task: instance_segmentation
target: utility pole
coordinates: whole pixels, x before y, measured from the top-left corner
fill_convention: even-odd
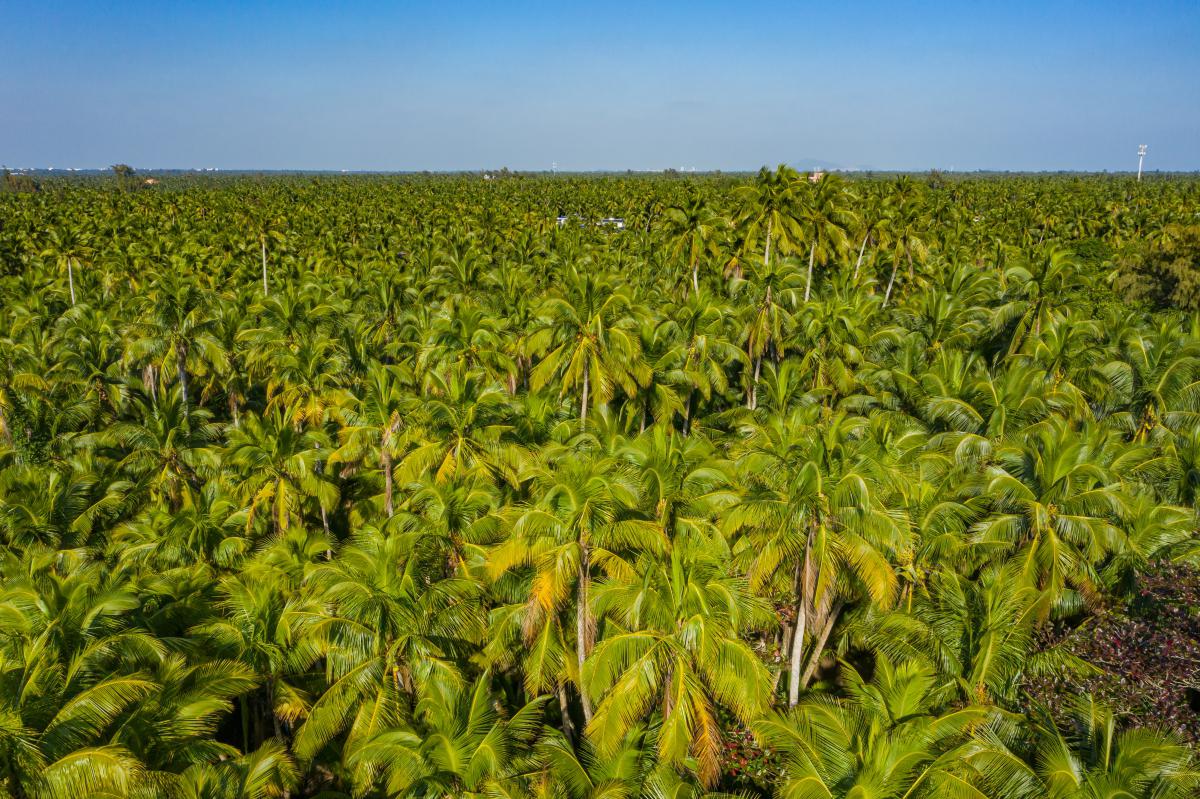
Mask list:
[[[1139,159],[1138,166],[1137,180],[1140,184],[1143,168],[1143,161],[1147,151],[1147,145],[1141,144],[1138,148],[1138,155]]]

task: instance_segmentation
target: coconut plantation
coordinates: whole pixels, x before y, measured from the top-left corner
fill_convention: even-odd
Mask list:
[[[282,175],[148,174],[121,165],[110,173],[62,177],[7,172],[0,193],[0,795],[8,797],[690,799],[731,795],[783,799],[1183,799],[1200,795],[1200,181],[1193,177],[804,173],[783,165],[753,173]]]

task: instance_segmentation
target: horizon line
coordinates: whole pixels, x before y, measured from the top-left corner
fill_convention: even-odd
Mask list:
[[[278,173],[303,174],[373,174],[377,175],[444,174],[449,175],[502,173],[548,175],[605,174],[651,174],[674,173],[680,175],[753,174],[763,167],[772,168],[766,164],[755,167],[706,168],[688,167],[637,168],[629,167],[561,168],[515,168],[507,166],[439,168],[360,168],[350,169],[334,167],[238,167],[138,166],[126,163],[139,173],[248,173],[255,174]],[[997,167],[961,168],[932,166],[911,168],[895,167],[856,167],[852,168],[827,166],[797,167],[798,171],[846,174],[897,173],[905,174],[937,172],[955,174],[999,173],[1028,174],[1137,175],[1138,169],[1078,168],[1029,168]],[[53,166],[11,166],[0,163],[0,168],[12,172],[69,173],[106,173],[121,162],[105,166],[65,167]],[[1174,169],[1144,169],[1141,174],[1200,174],[1200,167]]]

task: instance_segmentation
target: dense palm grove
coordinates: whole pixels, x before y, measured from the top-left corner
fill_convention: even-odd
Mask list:
[[[0,793],[12,797],[644,797],[688,799],[718,792],[785,797],[991,797],[1195,797],[1200,657],[1197,522],[1200,455],[1200,183],[1188,178],[814,178],[782,167],[752,176],[164,177],[152,186],[134,175],[6,184],[0,215]]]

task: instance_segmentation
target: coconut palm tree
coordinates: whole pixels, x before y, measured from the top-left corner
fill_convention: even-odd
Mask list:
[[[848,231],[853,223],[853,216],[849,209],[844,185],[836,175],[826,175],[795,193],[795,199],[798,205],[797,219],[809,246],[807,272],[804,299],[806,303],[810,300],[813,278],[814,264],[818,258],[823,264],[842,255],[849,248]]]
[[[357,789],[364,792],[377,786],[392,797],[440,797],[447,799],[524,795],[530,753],[538,738],[542,727],[540,719],[544,697],[523,705],[510,716],[502,716],[490,687],[490,676],[485,673],[472,685],[464,685],[452,693],[431,695],[409,724],[394,726],[355,743],[346,759]]]
[[[846,670],[847,689],[845,698],[814,697],[782,715],[770,716],[753,725],[756,735],[783,757],[783,772],[775,791],[776,796],[871,797],[981,796],[978,776],[962,764],[962,753],[970,744],[970,730],[987,719],[987,710],[974,706],[947,708],[945,684],[939,684],[935,672],[915,661],[893,664],[887,657],[878,657],[870,682],[852,668]]]
[[[669,207],[664,213],[664,228],[672,254],[684,260],[691,274],[692,292],[700,293],[699,278],[700,260],[706,256],[717,257],[719,253],[720,234],[725,223],[724,219],[701,198],[695,198],[685,205]]]
[[[790,636],[789,705],[798,703],[809,619],[821,630],[814,648],[819,651],[846,598],[861,589],[870,602],[885,606],[894,600],[898,584],[887,555],[901,547],[905,531],[903,520],[883,506],[880,488],[880,469],[858,445],[864,421],[841,415],[822,423],[812,405],[750,426],[738,462],[744,485],[742,497],[724,518],[728,530],[742,535],[738,552],[756,589],[776,582],[788,586],[774,589],[786,595],[795,612]]]
[[[317,471],[317,467],[325,458],[329,445],[327,437],[319,431],[299,430],[289,424],[280,411],[276,410],[262,417],[248,416],[241,428],[231,432],[225,458],[242,476],[238,493],[248,509],[246,524],[248,530],[259,515],[265,511],[275,534],[285,533],[293,522],[303,522],[305,499],[314,498],[322,509],[332,507],[337,489]]]
[[[292,613],[288,622],[293,635],[309,642],[324,659],[327,685],[307,710],[303,723],[296,730],[294,749],[299,758],[312,759],[337,737],[344,736],[347,757],[359,743],[370,740],[413,709],[422,696],[439,696],[462,683],[455,657],[482,637],[484,626],[476,582],[460,578],[427,580],[428,560],[419,556],[420,531],[387,532],[366,527],[332,560],[312,569],[304,579],[318,601],[315,608]]]
[[[799,303],[799,287],[802,279],[794,261],[790,259],[779,259],[773,266],[769,265],[758,271],[752,281],[738,282],[734,291],[748,295],[743,303],[744,323],[742,335],[749,359],[754,365],[747,389],[747,408],[754,411],[757,407],[757,390],[764,355],[770,353],[777,362],[782,358],[785,339],[790,330],[793,319],[792,313]]]
[[[1107,469],[1109,457],[1092,442],[1058,421],[1052,421],[1016,444],[1000,448],[995,455],[996,464],[987,470],[986,484],[981,487],[992,512],[975,526],[975,540],[983,555],[989,550],[1018,559],[1027,578],[1038,587],[1048,591],[1060,611],[1095,594],[1095,565],[1107,554],[1117,550],[1121,538],[1119,529],[1128,512],[1128,497]]]
[[[629,298],[611,279],[572,266],[564,276],[565,284],[563,291],[547,298],[540,311],[543,321],[530,343],[531,349],[545,354],[531,372],[531,385],[536,391],[556,379],[561,383],[563,393],[578,387],[581,426],[586,425],[588,407],[610,400],[619,387],[629,394],[635,393],[637,384],[644,381],[646,368],[642,362],[637,338],[623,319],[629,308]]]
[[[69,294],[72,306],[76,305],[75,270],[90,254],[89,237],[83,229],[67,226],[57,226],[48,231],[46,245],[42,252],[43,257],[51,257],[55,259],[60,269],[65,269],[68,277]]]
[[[767,605],[751,595],[746,579],[727,577],[720,560],[703,545],[690,544],[686,539],[674,542],[667,556],[650,555],[639,560],[634,574],[605,581],[596,589],[596,611],[614,620],[618,628],[599,642],[591,659],[583,667],[585,689],[600,701],[586,731],[602,755],[614,753],[635,725],[655,712],[662,717],[657,753],[663,762],[679,768],[690,756],[704,785],[714,785],[720,770],[721,730],[716,707],[723,707],[747,724],[769,704],[770,680],[766,667],[740,636],[768,623]]]
[[[575,669],[572,675],[577,684],[594,641],[595,624],[590,597],[594,569],[611,574],[629,573],[631,555],[642,550],[662,550],[667,544],[660,528],[635,513],[639,502],[636,482],[630,471],[610,457],[569,454],[550,462],[537,478],[539,503],[521,510],[513,524],[513,536],[490,553],[489,564],[490,574],[497,576],[514,567],[531,565],[535,571],[529,584],[527,630],[537,630],[568,608],[569,601],[574,599],[575,623]],[[580,691],[584,720],[591,721],[592,708],[588,693]]]
[[[393,464],[402,450],[406,418],[415,409],[416,404],[406,389],[411,385],[411,377],[402,367],[378,365],[369,372],[366,383],[357,395],[355,407],[344,414],[344,423],[339,430],[339,446],[328,458],[328,466],[370,463],[377,459],[384,483],[383,508],[386,515],[391,518],[395,513]]]
[[[158,362],[157,367],[162,372],[174,366],[185,415],[189,404],[189,368],[209,364],[219,372],[224,355],[220,343],[211,333],[213,321],[203,304],[204,298],[197,286],[178,277],[176,272],[169,272],[154,283],[143,297],[143,319],[136,327],[135,338],[128,348],[126,356],[132,363]]]
[[[963,752],[964,758],[983,778],[984,785],[1007,797],[1047,797],[1051,799],[1097,799],[1110,796],[1180,798],[1193,795],[1200,785],[1200,774],[1194,765],[1192,752],[1169,736],[1150,729],[1120,729],[1116,715],[1090,697],[1079,697],[1072,711],[1069,726],[1062,730],[1049,719],[1044,719],[1039,728],[1030,763],[1020,758],[996,736],[990,736]]]
[[[880,226],[881,236],[891,251],[892,267],[883,303],[885,308],[890,302],[897,272],[902,260],[907,260],[910,280],[914,269],[914,259],[923,260],[928,255],[928,248],[922,236],[924,226],[922,217],[918,191],[910,179],[902,177],[894,185],[889,212]]]
[[[740,225],[745,229],[747,241],[762,241],[763,247],[762,267],[764,271],[770,269],[772,245],[777,243],[781,255],[786,255],[793,250],[801,236],[794,210],[793,195],[800,180],[799,174],[791,167],[781,164],[773,172],[764,166],[759,171],[751,184],[737,189],[737,197],[742,207],[738,217]]]

